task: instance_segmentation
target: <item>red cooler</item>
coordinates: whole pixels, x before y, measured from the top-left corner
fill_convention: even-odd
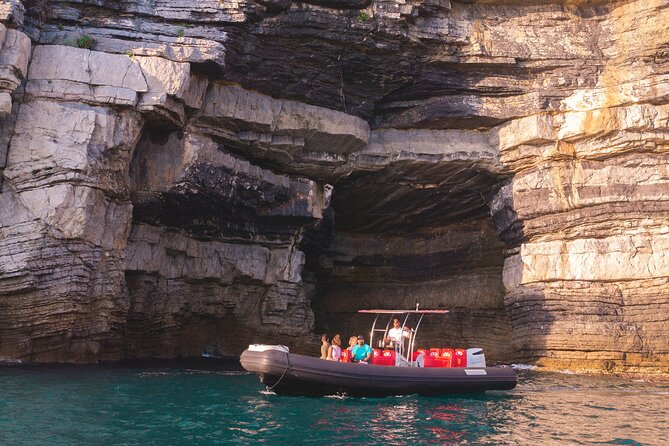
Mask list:
[[[467,361],[466,350],[464,349],[455,349],[454,354],[454,367],[466,367],[467,365]]]
[[[453,357],[454,353],[452,349],[441,349],[438,357],[443,363],[442,367],[448,368],[453,367]]]
[[[384,350],[382,354],[382,360],[380,365],[389,366],[395,366],[396,352],[393,350]]]
[[[426,354],[424,358],[424,367],[429,368],[442,367],[444,362],[439,359],[440,349],[436,348],[431,348]]]

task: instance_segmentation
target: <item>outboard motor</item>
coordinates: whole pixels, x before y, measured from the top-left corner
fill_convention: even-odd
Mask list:
[[[485,356],[481,348],[470,348],[466,350],[467,360],[467,368],[485,368],[486,366]]]

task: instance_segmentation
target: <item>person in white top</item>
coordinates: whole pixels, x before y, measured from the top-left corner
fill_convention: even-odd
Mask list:
[[[341,342],[340,335],[336,334],[333,338],[327,354],[327,360],[337,361],[341,361]]]
[[[410,333],[410,329],[401,326],[399,319],[395,318],[393,321],[393,328],[390,329],[388,333],[388,341],[394,344],[402,344],[403,338],[410,338],[411,334]]]

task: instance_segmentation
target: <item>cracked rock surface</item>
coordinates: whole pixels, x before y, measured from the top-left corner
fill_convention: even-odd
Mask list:
[[[318,333],[366,334],[372,320],[357,314],[357,309],[422,307],[452,310],[448,318],[423,322],[420,346],[484,347],[491,360],[532,362],[553,369],[644,374],[669,373],[669,11],[667,1],[373,0],[256,0],[187,2],[180,0],[7,0],[0,2],[0,359],[42,362],[89,362],[133,358],[239,354],[250,342],[282,343],[301,353],[316,353]]]

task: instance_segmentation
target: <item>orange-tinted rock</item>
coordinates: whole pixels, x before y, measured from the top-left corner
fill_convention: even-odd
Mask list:
[[[451,319],[425,323],[425,344],[487,347],[489,358],[535,362],[550,368],[627,373],[669,372],[669,257],[669,54],[669,11],[664,1],[467,1],[364,0],[195,2],[160,0],[152,2],[37,2],[26,10],[21,2],[3,2],[0,11],[0,359],[85,362],[134,357],[240,353],[248,342],[285,342],[298,351],[315,351],[317,330],[355,334],[367,323],[353,312],[360,307],[452,308]]]

